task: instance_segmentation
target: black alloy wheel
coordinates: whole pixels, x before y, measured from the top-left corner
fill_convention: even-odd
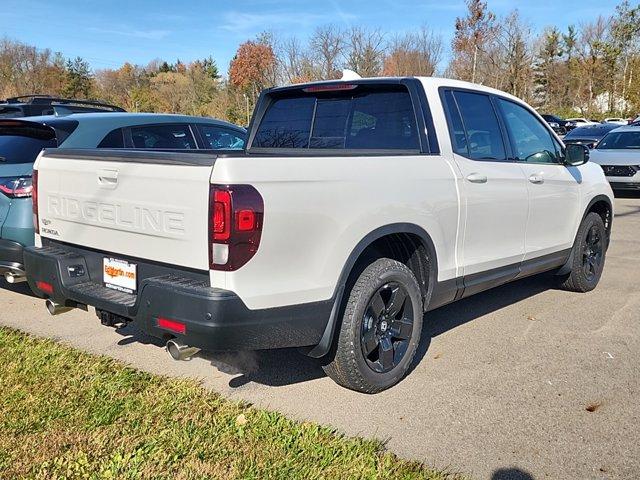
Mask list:
[[[378,289],[370,299],[366,308],[362,324],[361,343],[362,352],[369,367],[375,372],[384,373],[391,370],[402,361],[407,351],[413,330],[414,318],[413,308],[406,289],[397,282],[389,282]]]

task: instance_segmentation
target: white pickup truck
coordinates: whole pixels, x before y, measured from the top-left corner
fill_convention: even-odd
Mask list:
[[[51,313],[92,305],[105,325],[133,322],[140,330],[167,341],[167,349],[175,359],[187,358],[199,349],[230,350],[300,347],[308,355],[324,358],[325,371],[340,385],[363,392],[376,393],[400,381],[412,363],[429,310],[512,280],[545,271],[555,270],[560,287],[584,293],[596,287],[603,269],[613,219],[612,192],[600,167],[588,161],[588,151],[580,145],[564,146],[542,118],[522,101],[505,93],[469,83],[435,78],[387,78],[305,84],[267,90],[262,94],[252,120],[246,151],[202,154],[116,150],[45,150],[36,162],[34,176],[34,216],[37,230],[36,245],[24,254],[30,287],[47,300]]]

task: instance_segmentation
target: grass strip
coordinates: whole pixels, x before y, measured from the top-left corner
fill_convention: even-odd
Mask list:
[[[173,379],[141,372],[114,360],[85,353],[49,340],[38,339],[11,329],[0,328],[0,478],[69,479],[207,479],[211,478],[354,479],[392,478],[407,479],[455,479],[458,475],[433,470],[420,463],[405,461],[386,451],[380,442],[344,436],[329,428],[310,423],[293,421],[278,413],[262,410],[242,402],[231,401],[203,388],[196,381]]]

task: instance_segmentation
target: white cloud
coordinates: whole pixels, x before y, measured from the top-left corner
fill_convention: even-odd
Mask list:
[[[236,11],[232,11],[224,14],[224,18],[219,28],[240,34],[252,33],[258,30],[269,30],[275,27],[285,27],[294,25],[306,27],[325,22],[331,22],[336,20],[336,12],[321,14],[299,12],[257,13],[248,13]],[[343,21],[352,20],[356,18],[355,16],[341,12],[337,16]]]
[[[158,30],[154,29],[144,30],[128,28],[124,27],[115,29],[108,29],[95,27],[91,27],[86,30],[97,33],[138,38],[150,40],[159,40],[163,39],[169,35],[172,32],[168,30]]]

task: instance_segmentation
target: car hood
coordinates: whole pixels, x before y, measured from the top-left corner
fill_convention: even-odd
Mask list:
[[[590,160],[601,165],[640,165],[640,150],[621,150],[595,149],[590,151]]]
[[[25,163],[9,164],[5,164],[0,162],[0,177],[13,177],[26,175],[27,176],[31,176],[33,168],[33,163]]]

